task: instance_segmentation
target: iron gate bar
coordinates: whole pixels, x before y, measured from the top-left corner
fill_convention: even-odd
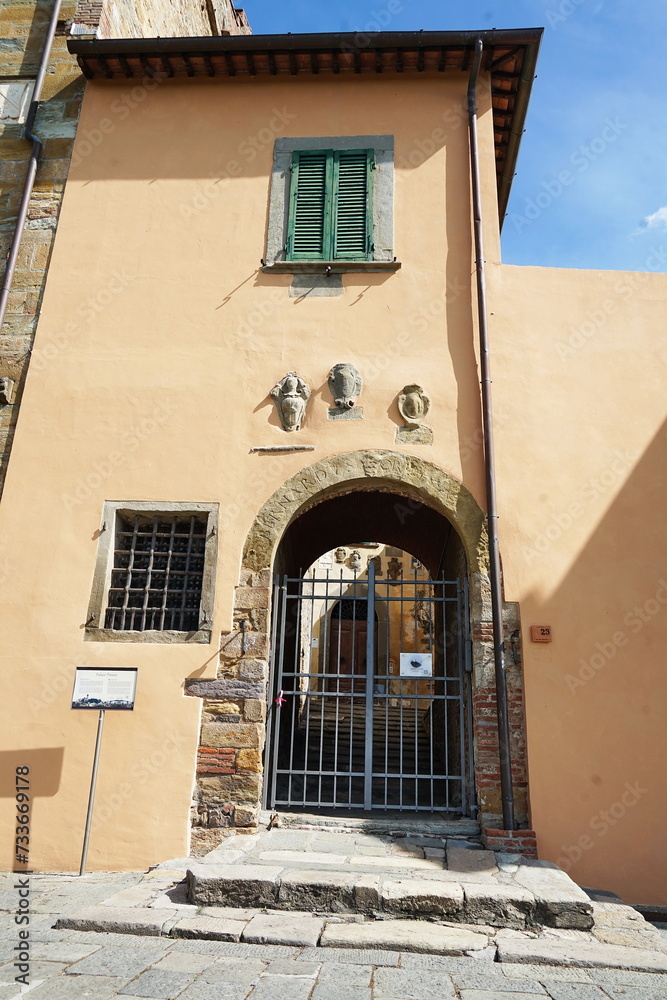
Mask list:
[[[341,808],[467,811],[470,802],[469,687],[465,581],[418,580],[416,570],[412,579],[375,580],[375,565],[369,566],[368,580],[314,574],[277,581],[273,599],[282,606],[274,609],[271,664],[276,695],[285,686],[286,705],[272,704],[266,741],[272,756],[266,804]],[[391,672],[393,619],[376,619],[375,607],[399,601],[400,651],[423,642],[433,659],[427,694],[418,692],[424,680]],[[339,623],[344,618],[343,601],[351,604],[346,662],[342,655],[343,627],[339,624],[337,634],[330,627],[337,603]],[[315,670],[311,666],[316,619],[321,624]],[[449,632],[459,640],[458,654],[451,659],[446,636]],[[364,605],[366,636],[359,647],[358,631],[364,616],[358,610]],[[454,625],[444,613],[447,605],[456,604]],[[295,616],[287,616],[288,601],[296,600]],[[287,641],[286,625],[292,628],[296,620],[295,634]],[[390,587],[400,589],[400,596],[390,596]],[[406,614],[405,603],[413,604],[413,614]],[[310,615],[304,616],[305,602],[310,602]],[[450,767],[458,757],[458,775]],[[316,617],[315,600],[322,605]],[[360,662],[365,647],[366,665]],[[433,614],[441,606],[442,616]]]
[[[365,717],[365,771],[364,794],[364,810],[369,812],[372,808],[373,759],[373,723],[375,660],[375,564],[369,560],[368,565],[367,604],[366,666]]]

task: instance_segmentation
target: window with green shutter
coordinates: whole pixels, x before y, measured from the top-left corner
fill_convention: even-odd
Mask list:
[[[287,248],[287,259],[295,261],[326,260],[372,260],[372,172],[374,168],[373,150],[356,150],[314,150],[294,152],[292,158]]]

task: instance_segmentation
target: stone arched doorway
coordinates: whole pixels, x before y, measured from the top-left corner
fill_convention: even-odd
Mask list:
[[[258,820],[262,800],[265,729],[270,674],[272,577],[305,569],[323,550],[343,541],[335,525],[342,510],[348,519],[374,496],[375,512],[381,512],[382,526],[375,520],[374,533],[384,532],[383,541],[412,551],[436,577],[441,548],[433,544],[435,524],[443,544],[447,533],[453,541],[459,572],[465,574],[470,610],[472,709],[471,744],[476,745],[475,762],[477,801],[482,820],[494,826],[500,810],[497,752],[494,747],[495,700],[488,587],[485,516],[472,494],[457,480],[431,463],[409,455],[377,450],[334,456],[317,462],[288,479],[261,508],[247,536],[235,601],[234,629],[222,637],[217,681],[188,681],[186,692],[205,698],[194,820],[193,849],[206,850],[219,841],[229,826],[252,827]],[[519,664],[509,665],[516,790],[520,813],[525,812],[525,768],[523,760],[523,715]],[[517,632],[516,608],[507,605],[507,629]],[[228,722],[221,722],[224,707],[230,709]],[[384,507],[376,498],[385,496]]]

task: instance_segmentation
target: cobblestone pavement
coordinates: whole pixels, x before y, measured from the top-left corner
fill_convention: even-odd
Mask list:
[[[500,930],[497,940],[521,940],[531,944],[519,963],[502,957],[503,947],[484,949],[478,957],[447,957],[403,951],[271,945],[52,929],[57,919],[102,902],[114,894],[130,894],[143,883],[145,873],[29,876],[29,939],[20,938],[15,916],[19,907],[18,876],[0,876],[0,1000],[8,1000],[28,994],[35,1000],[64,1000],[154,997],[166,1000],[367,1000],[532,1000],[548,997],[563,1000],[667,1000],[667,962],[659,974],[622,969],[618,956],[632,949],[597,943],[592,967],[573,967],[569,963],[581,931],[549,930],[547,941],[512,930]],[[546,960],[543,951],[550,941],[563,949],[564,961]],[[608,947],[611,965],[605,966],[601,954]],[[420,920],[411,922],[419,929],[433,926]],[[27,964],[16,949],[20,947],[30,955]],[[613,914],[606,903],[601,913]],[[392,921],[384,922],[388,932]]]

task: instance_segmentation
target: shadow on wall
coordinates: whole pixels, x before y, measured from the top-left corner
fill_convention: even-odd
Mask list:
[[[0,798],[13,798],[16,794],[16,780],[17,768],[29,767],[30,799],[55,796],[60,788],[64,754],[64,747],[0,751]]]
[[[665,649],[667,645],[667,546],[663,516],[667,503],[667,430],[664,424],[640,459],[618,448],[605,470],[596,469],[566,512],[552,518],[540,537],[523,553],[531,562],[545,557],[598,503],[605,512],[568,573],[546,601],[534,593],[529,600],[536,619],[554,625],[554,646],[535,651],[535,668],[526,676],[529,753],[534,766],[530,785],[550,789],[544,796],[533,791],[534,818],[540,835],[540,856],[557,862],[581,882],[614,890],[632,901],[663,902],[667,888],[667,870],[664,864],[664,832],[667,821],[667,778],[664,765],[667,754]]]
[[[332,130],[321,117],[324,104],[331,122],[343,120],[352,135],[395,133],[396,127],[395,90],[387,81],[364,78],[364,90],[371,88],[372,110],[350,111],[359,106],[358,87],[354,80],[317,79],[272,83],[257,77],[223,85],[224,102],[216,99],[222,85],[219,81],[173,79],[157,77],[125,83],[118,81],[89,84],[90,91],[103,90],[103,100],[81,121],[69,179],[83,182],[110,179],[195,179],[199,184],[184,212],[186,217],[201,213],[235,180],[270,175],[276,138],[330,135]],[[465,118],[456,113],[450,122],[442,114],[432,134],[424,136],[424,126],[415,123],[412,133],[397,137],[394,162],[398,172],[417,169],[450,143],[467,149],[467,142],[460,143]],[[304,92],[297,90],[290,105],[291,89],[302,83],[312,97],[312,105],[304,109]],[[373,87],[383,88],[382,100],[374,96]],[[213,88],[212,100],[206,100],[206,90]],[[462,96],[455,107],[465,107]],[[257,88],[264,88],[262,101]]]

